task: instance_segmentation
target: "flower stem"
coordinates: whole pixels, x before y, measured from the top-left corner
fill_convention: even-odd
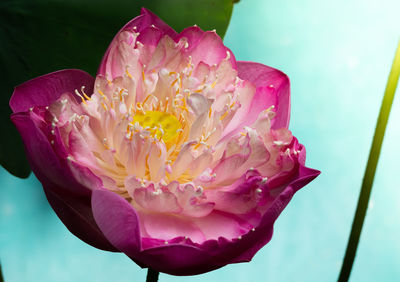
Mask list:
[[[159,274],[160,273],[156,271],[151,268],[148,268],[147,276],[146,281],[147,282],[157,282],[158,280]]]
[[[0,282],[4,282],[4,279],[2,274],[1,263],[0,265]]]
[[[338,280],[340,282],[348,281],[352,268],[359,241],[360,236],[366,214],[373,182],[385,132],[393,100],[400,74],[400,40],[399,42],[395,56],[389,76],[379,114],[374,135],[366,168],[362,184],[356,211],[353,221],[351,232],[341,270]]]

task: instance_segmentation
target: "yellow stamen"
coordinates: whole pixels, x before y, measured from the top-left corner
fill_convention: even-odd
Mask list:
[[[98,92],[106,102],[108,101],[108,97],[100,90],[98,90]]]
[[[201,143],[199,141],[194,147],[194,149],[198,149],[196,148],[200,147]]]
[[[165,105],[164,110],[166,112],[167,112],[169,103],[169,100],[167,96]]]
[[[146,111],[144,114],[140,113],[135,114],[131,123],[132,125],[138,122],[140,126],[144,128],[148,127],[151,129],[151,133],[155,138],[155,136],[159,137],[168,145],[173,144],[176,139],[178,135],[178,130],[182,128],[182,124],[179,121],[174,115],[167,113],[159,111]]]
[[[119,98],[121,102],[123,100],[123,96],[122,95],[124,91],[124,89],[121,89],[119,92]]]
[[[81,98],[82,102],[86,105],[87,105],[86,101],[82,95],[77,91],[79,90],[75,90],[75,94],[79,97]]]
[[[188,108],[184,106],[179,106],[177,107],[183,110],[188,112]]]
[[[175,85],[174,84],[178,81],[178,78],[176,79],[171,83],[171,87]]]
[[[126,74],[129,78],[133,79],[133,77],[128,70],[128,69],[127,67],[125,71],[126,73]]]
[[[82,92],[84,97],[88,100],[91,100],[91,98],[86,94],[84,90],[85,88],[85,86],[82,86],[81,88],[81,92]]]
[[[150,97],[150,95],[147,95],[143,102],[142,103],[142,104],[146,104],[147,101]]]
[[[226,111],[220,118],[220,120],[222,120],[227,116],[229,111]]]

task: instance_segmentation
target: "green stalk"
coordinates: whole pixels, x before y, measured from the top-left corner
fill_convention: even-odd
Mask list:
[[[157,282],[158,280],[159,274],[160,273],[150,268],[148,268],[147,276],[146,281],[147,282]]]
[[[389,76],[379,114],[374,135],[366,168],[362,184],[357,207],[346,251],[338,281],[343,282],[348,281],[352,268],[358,245],[361,232],[366,214],[367,209],[373,182],[381,150],[383,140],[391,108],[400,74],[400,40],[399,42],[395,56]]]
[[[4,278],[3,277],[1,267],[1,263],[0,266],[0,282],[4,282]]]

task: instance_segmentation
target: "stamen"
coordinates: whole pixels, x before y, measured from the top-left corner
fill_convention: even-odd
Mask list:
[[[75,89],[75,94],[79,97],[81,98],[82,102],[86,105],[87,105],[86,101],[83,96],[79,93],[77,89]]]
[[[103,142],[103,146],[104,146],[106,150],[109,150],[110,148],[108,144],[107,143],[107,138],[104,138],[102,144]]]
[[[101,104],[105,111],[108,111],[108,109],[106,105],[102,102],[101,103]]]
[[[145,73],[144,68],[145,70],[146,65],[143,65],[142,72],[142,78],[144,82],[145,80]]]
[[[223,120],[228,114],[229,110],[227,110],[220,118],[220,120]]]
[[[177,78],[171,83],[171,87],[175,85],[174,84],[178,81],[178,78]]]
[[[88,100],[91,100],[91,98],[86,94],[84,90],[85,88],[85,86],[82,86],[81,88],[81,92],[82,92],[84,97]]]
[[[108,97],[100,90],[98,90],[98,92],[105,101],[108,102]]]
[[[133,77],[129,72],[127,67],[125,70],[126,75],[131,79],[133,79]]]

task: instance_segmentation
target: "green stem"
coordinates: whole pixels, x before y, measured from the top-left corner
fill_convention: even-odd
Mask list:
[[[147,276],[146,281],[147,282],[157,282],[158,280],[159,274],[160,273],[150,268],[148,268]]]
[[[4,282],[4,279],[2,274],[1,263],[0,265],[0,282]]]
[[[350,275],[358,245],[361,232],[365,218],[376,169],[380,154],[383,140],[393,100],[400,74],[400,40],[399,42],[386,87],[376,126],[376,127],[364,176],[362,184],[357,207],[353,222],[350,236],[338,281],[343,282],[348,281]]]

